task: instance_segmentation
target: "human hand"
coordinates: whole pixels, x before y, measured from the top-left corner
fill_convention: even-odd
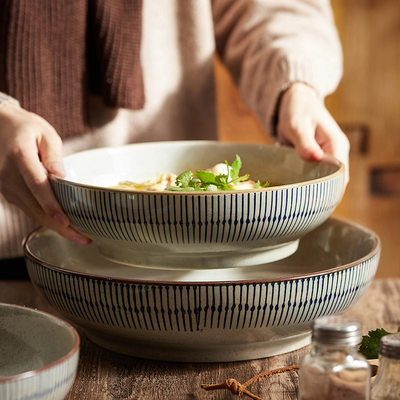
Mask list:
[[[277,132],[277,138],[280,143],[294,146],[299,156],[306,160],[321,160],[325,153],[334,156],[345,165],[346,185],[349,179],[349,154],[350,146],[347,138],[331,115],[325,107],[322,100],[317,94],[314,89],[305,84],[296,81],[284,94],[281,99],[278,117]]]
[[[90,240],[76,231],[71,227],[68,219],[63,212],[54,195],[48,179],[48,173],[52,173],[60,177],[65,175],[62,159],[62,143],[61,139],[53,127],[41,117],[25,110],[17,105],[11,103],[0,106],[0,191],[9,202],[19,207],[32,219],[38,224],[51,228],[66,238],[81,244],[89,244]]]

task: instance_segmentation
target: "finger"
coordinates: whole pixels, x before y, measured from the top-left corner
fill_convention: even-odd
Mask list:
[[[350,145],[347,137],[327,110],[325,117],[320,120],[316,132],[316,137],[322,148],[325,152],[333,156],[343,163],[345,167],[346,184],[349,179],[349,157]]]
[[[92,242],[91,240],[80,233],[70,226],[66,226],[59,224],[55,218],[49,218],[49,216],[43,212],[38,203],[32,201],[28,204],[23,198],[19,198],[15,203],[18,207],[26,211],[27,216],[37,223],[38,225],[45,226],[55,231],[65,238],[74,242],[81,245],[86,245]]]
[[[277,139],[278,137],[278,142],[283,145],[293,147],[293,143],[284,136],[279,134],[278,133]]]
[[[81,245],[86,245],[91,243],[91,239],[83,235],[70,226],[64,226],[58,223],[57,219],[51,218],[46,214],[43,211],[37,203],[35,205],[33,201],[28,204],[24,199],[19,198],[14,204],[25,211],[26,215],[38,224],[38,225],[45,226],[55,231],[65,238],[74,242]]]
[[[29,163],[25,154],[30,152],[33,154],[32,158],[35,158],[35,152],[31,150],[27,152],[26,148],[35,148],[34,138],[28,137],[28,141],[25,136],[23,139],[24,145],[16,143],[13,154],[9,155],[6,160],[1,171],[2,191],[7,200],[22,207],[23,211],[29,216],[34,217],[29,211],[30,207],[37,213],[43,213],[44,209],[30,188],[28,190],[27,181],[33,181],[34,178],[29,178],[30,174],[34,173],[37,175],[42,174],[44,178],[35,178],[41,179],[46,183],[47,175],[42,164],[38,161],[34,162],[27,166],[25,163]],[[51,211],[48,213],[54,220],[56,224],[63,226],[69,226],[69,219],[64,215],[60,207],[54,197],[51,187],[46,193],[42,195],[50,204],[48,207]],[[53,197],[54,205],[51,204],[51,197]],[[40,189],[36,189],[35,192],[41,193]],[[21,204],[21,201],[24,205],[23,208]]]
[[[43,211],[49,215],[64,214],[55,198],[48,180],[47,173],[39,158],[38,153],[31,150],[37,146],[32,139],[32,142],[28,142],[20,146],[15,151],[15,161],[26,186],[27,186],[35,199],[37,200]],[[68,220],[65,216],[64,225],[66,226],[70,224]]]
[[[306,160],[320,160],[323,156],[323,151],[315,138],[315,134],[316,124],[309,118],[304,118],[301,120],[291,121],[283,127],[278,127],[278,137],[284,138],[284,141],[288,141],[292,143],[300,157]]]
[[[55,130],[51,125],[44,121],[43,122],[43,129],[45,134],[41,135],[38,140],[38,144],[39,156],[42,163],[47,170],[48,171],[60,177],[65,177],[65,171],[62,156],[62,141],[60,137]]]
[[[78,232],[70,226],[66,226],[57,218],[50,218],[42,209],[36,200],[25,185],[22,176],[19,174],[14,174],[12,181],[13,182],[12,186],[8,185],[5,189],[7,189],[4,195],[8,201],[23,210],[25,214],[39,225],[45,226],[56,231],[62,236],[79,244],[89,244],[91,240]]]
[[[319,120],[316,132],[317,138],[325,150],[325,151],[334,156],[344,163],[347,163],[350,147],[349,142],[347,137],[333,118],[327,111],[324,117]]]

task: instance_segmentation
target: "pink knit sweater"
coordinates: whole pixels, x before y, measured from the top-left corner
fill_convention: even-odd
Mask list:
[[[259,117],[268,132],[279,93],[295,81],[302,81],[314,87],[323,97],[335,90],[341,77],[342,69],[341,49],[330,6],[329,0],[184,0],[145,0],[143,8],[143,27],[141,49],[146,103],[142,110],[113,109],[106,107],[98,97],[90,97],[90,131],[80,136],[67,138],[64,142],[65,154],[93,147],[112,146],[141,141],[188,139],[211,139],[217,137],[213,61],[216,49],[232,75],[244,100]],[[0,258],[21,256],[21,239],[33,228],[33,224],[17,209],[8,203],[0,196]],[[0,103],[10,101],[7,96],[0,94]]]

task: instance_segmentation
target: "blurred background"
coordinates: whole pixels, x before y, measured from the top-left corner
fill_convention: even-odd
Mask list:
[[[380,236],[382,247],[381,258],[376,278],[400,277],[400,5],[399,0],[333,0],[332,4],[343,48],[344,58],[344,75],[337,91],[326,99],[326,106],[347,135],[351,143],[350,166],[350,182],[343,199],[334,215],[349,219],[375,231]],[[269,143],[270,139],[258,120],[243,103],[228,73],[220,62],[216,60],[216,72],[220,139],[226,141]]]

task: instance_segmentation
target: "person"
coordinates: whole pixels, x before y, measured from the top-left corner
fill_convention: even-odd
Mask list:
[[[319,160],[327,153],[335,156],[348,166],[349,141],[324,106],[324,97],[336,89],[342,74],[342,58],[341,47],[329,0],[201,0],[146,0],[90,0],[61,4],[54,0],[33,3],[26,0],[6,0],[0,7],[0,23],[3,39],[0,44],[0,212],[0,250],[1,268],[22,259],[21,239],[37,225],[43,225],[78,243],[88,243],[88,239],[74,230],[55,199],[47,177],[48,173],[64,176],[62,156],[73,152],[103,146],[112,146],[144,141],[190,139],[217,139],[213,58],[216,52],[231,73],[243,99],[258,116],[266,129],[280,143],[293,146],[301,157],[308,160]]]

